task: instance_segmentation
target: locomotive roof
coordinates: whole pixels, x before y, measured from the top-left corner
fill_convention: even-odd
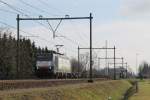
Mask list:
[[[55,51],[51,50],[50,52],[46,53],[37,53],[37,56],[50,56],[51,54],[55,54],[64,55]]]

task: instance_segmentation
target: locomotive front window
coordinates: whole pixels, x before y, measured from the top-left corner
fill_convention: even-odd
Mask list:
[[[37,56],[37,61],[52,61],[53,57],[53,54],[42,54]]]
[[[41,68],[44,69],[42,68],[47,69],[51,69],[51,66],[54,64],[52,62],[53,58],[53,54],[49,53],[45,53],[47,54],[38,54],[37,56],[36,65],[37,69]]]

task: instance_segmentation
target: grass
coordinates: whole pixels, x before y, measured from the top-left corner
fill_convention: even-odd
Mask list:
[[[7,91],[0,91],[0,100],[108,100],[109,95],[111,98],[112,96],[112,100],[120,100],[125,92],[131,85],[128,81],[123,80],[119,80],[117,81],[105,81],[90,83],[85,83],[70,85],[66,85],[55,87],[44,88],[26,89],[15,90]]]
[[[150,100],[150,80],[143,80],[139,82],[139,89],[138,93],[137,93],[130,98],[130,100]]]

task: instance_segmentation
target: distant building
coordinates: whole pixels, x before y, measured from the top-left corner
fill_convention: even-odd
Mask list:
[[[117,68],[116,69],[116,79],[125,78],[129,75],[128,71],[126,76],[126,69],[121,67]],[[109,68],[109,70],[105,68],[106,69],[103,69],[100,71],[101,75],[109,76],[109,77],[113,79],[114,77],[114,68]],[[108,70],[108,73],[106,73],[106,70]]]

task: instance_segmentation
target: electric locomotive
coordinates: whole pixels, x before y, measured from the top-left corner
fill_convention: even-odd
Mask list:
[[[36,66],[36,73],[38,77],[43,78],[59,78],[70,77],[72,76],[71,69],[71,64],[69,58],[59,53],[53,52],[49,53],[42,53],[37,55]]]

